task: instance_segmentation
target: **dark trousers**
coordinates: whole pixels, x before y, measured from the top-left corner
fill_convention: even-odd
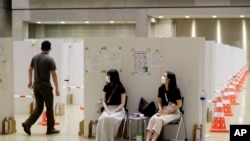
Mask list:
[[[44,102],[46,107],[47,123],[47,131],[52,130],[54,127],[54,120],[53,103],[53,88],[50,86],[42,84],[34,84],[33,86],[33,90],[36,102],[36,104],[35,108],[33,112],[25,122],[26,124],[31,126],[32,125],[36,122],[42,113],[43,112],[44,104]]]

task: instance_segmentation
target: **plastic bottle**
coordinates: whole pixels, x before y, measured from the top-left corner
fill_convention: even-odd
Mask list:
[[[59,112],[60,110],[59,114],[62,115],[64,114],[64,107],[63,103],[59,103]]]
[[[88,136],[89,138],[97,136],[96,135],[96,126],[98,121],[96,120],[90,120],[89,125],[89,135]]]
[[[95,120],[92,124],[92,136],[95,137],[96,136],[96,132],[97,120]]]
[[[14,118],[13,117],[9,117],[10,127],[10,133],[16,133],[16,122]]]
[[[3,128],[2,129],[2,133],[5,134],[9,134],[10,130],[9,121],[7,117],[5,117],[2,123]]]
[[[195,141],[201,141],[201,138],[202,128],[200,124],[198,124],[196,128],[196,133],[195,137],[196,135]]]
[[[56,115],[60,115],[60,107],[59,103],[56,103],[55,109],[55,113]]]
[[[136,134],[136,141],[142,141],[142,135],[143,134],[140,133]]]

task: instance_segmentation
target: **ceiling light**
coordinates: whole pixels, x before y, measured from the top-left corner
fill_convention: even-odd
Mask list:
[[[114,23],[114,21],[110,21],[110,23]]]
[[[215,18],[218,16],[214,15],[211,17]]]
[[[185,18],[189,18],[191,17],[187,15],[186,17],[185,15]]]
[[[39,22],[38,20],[37,24],[41,24],[40,20]]]
[[[241,19],[242,18],[246,17],[244,15],[240,15]]]
[[[162,19],[164,17],[162,16],[158,16],[158,18]]]
[[[64,24],[65,24],[65,21],[62,21],[59,23]]]
[[[85,21],[86,24],[90,23],[88,22],[90,21]]]
[[[151,18],[151,22],[153,23],[157,23],[156,22],[155,18]]]

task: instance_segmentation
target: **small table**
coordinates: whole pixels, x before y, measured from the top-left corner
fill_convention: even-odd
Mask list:
[[[132,121],[136,121],[137,125],[137,134],[139,131],[139,122],[143,122],[142,126],[142,130],[143,134],[142,132],[142,137],[145,138],[146,132],[147,121],[148,117],[144,116],[145,117],[137,117],[129,116],[128,121],[129,119],[129,141],[131,141],[131,137],[132,139],[131,134],[131,125]]]

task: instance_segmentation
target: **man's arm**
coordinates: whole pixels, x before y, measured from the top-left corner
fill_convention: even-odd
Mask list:
[[[33,67],[30,66],[28,70],[28,76],[29,80],[28,84],[28,88],[32,88],[33,86],[32,81]]]
[[[56,91],[56,96],[60,96],[60,93],[58,85],[58,81],[57,77],[56,70],[52,70],[51,73],[54,84]]]

